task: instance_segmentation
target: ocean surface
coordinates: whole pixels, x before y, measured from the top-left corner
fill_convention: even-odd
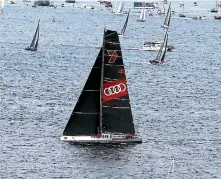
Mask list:
[[[90,2],[96,10],[78,8],[82,3],[76,3],[74,7],[68,4],[61,8],[62,2],[55,2],[59,6],[55,9],[46,7],[31,8],[32,2],[28,6],[21,2],[13,5],[6,4],[3,14],[0,14],[0,134],[0,179],[52,179],[56,178],[73,179],[93,179],[97,178],[126,179],[165,179],[173,158],[175,162],[174,169],[174,178],[171,174],[167,178],[182,179],[221,179],[221,21],[213,19],[213,14],[207,11],[215,7],[215,2],[198,2],[198,6],[194,7],[192,1],[184,5],[187,18],[179,18],[178,14],[182,11],[178,3],[173,2],[172,7],[177,13],[172,16],[171,27],[168,32],[169,38],[168,43],[175,46],[175,50],[166,54],[166,64],[162,66],[149,65],[148,61],[156,57],[156,52],[139,51],[144,41],[163,40],[166,31],[160,27],[164,20],[164,16],[147,16],[147,20],[141,24],[135,20],[139,17],[138,10],[131,9],[131,13],[125,38],[120,38],[122,48],[136,133],[143,138],[143,143],[136,145],[74,145],[59,140],[96,58],[102,43],[103,28],[120,31],[127,15],[114,15],[96,2]],[[25,51],[24,48],[30,45],[37,25],[38,19],[40,19],[40,35],[39,48],[38,52]],[[208,20],[194,20],[188,17],[206,15]],[[132,8],[133,3],[126,2],[125,9]],[[51,22],[54,16],[56,22]]]

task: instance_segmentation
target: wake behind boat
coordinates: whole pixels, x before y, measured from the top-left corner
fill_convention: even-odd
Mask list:
[[[25,50],[36,51],[37,51],[38,44],[39,40],[39,25],[40,21],[39,19],[38,23],[34,36],[30,46],[26,48],[25,49]]]
[[[131,109],[127,83],[120,43],[117,32],[105,29],[103,39],[103,44],[84,87],[75,107],[63,133],[63,136],[59,139],[66,141],[77,143],[141,143],[143,139],[136,137]]]

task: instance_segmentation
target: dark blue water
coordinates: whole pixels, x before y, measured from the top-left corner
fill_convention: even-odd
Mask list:
[[[148,61],[156,57],[156,52],[147,52],[136,50],[130,50],[141,48],[144,41],[149,40],[162,40],[166,31],[160,28],[164,18],[159,16],[147,17],[147,22],[141,23],[136,22],[139,14],[132,10],[126,33],[127,37],[121,40],[130,96],[136,131],[143,139],[143,143],[138,145],[120,146],[78,146],[63,142],[59,140],[98,53],[102,42],[103,27],[120,31],[126,16],[114,16],[106,10],[101,11],[98,3],[94,3],[96,10],[92,10],[68,7],[54,9],[41,7],[35,8],[21,4],[5,6],[4,15],[0,15],[0,113],[0,134],[1,138],[0,169],[0,178],[26,178],[31,179],[72,178],[99,178],[128,179],[165,178],[172,159],[175,158],[175,169],[174,178],[201,179],[221,178],[221,47],[221,21],[212,20],[212,14],[207,12],[213,4],[204,5],[196,7],[199,11],[208,15],[209,20],[199,21],[178,18],[178,13],[173,16],[169,36],[169,44],[174,45],[176,50],[166,54],[166,64],[162,66],[149,65]],[[35,52],[24,51],[24,48],[30,45],[37,23],[41,18],[39,50]],[[179,11],[179,4],[174,4],[173,7]],[[189,11],[192,12],[193,7],[189,3]],[[52,23],[52,17],[55,17],[56,22]],[[129,2],[128,7],[133,6]]]

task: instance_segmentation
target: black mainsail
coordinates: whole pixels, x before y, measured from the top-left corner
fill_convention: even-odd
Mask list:
[[[25,48],[25,50],[37,51],[38,44],[39,40],[39,25],[40,21],[39,19],[38,23],[34,36],[31,43],[29,47]]]
[[[120,34],[118,34],[123,36],[125,33],[127,26],[130,12],[130,9],[129,9],[126,20]]]
[[[69,120],[63,133],[64,136],[88,136],[96,134],[115,133],[119,133],[135,135],[135,132],[128,91],[127,84],[121,48],[119,38],[117,32],[109,30],[104,31],[103,45],[88,78],[86,83]],[[137,141],[141,142],[141,138]]]
[[[170,2],[167,12],[165,20],[163,25],[161,26],[164,28],[169,28],[170,23],[171,19],[171,13],[172,15],[171,10],[171,2]]]
[[[105,31],[104,46],[104,63],[103,94],[103,100],[102,109],[103,117],[102,126],[104,132],[111,132],[128,133],[133,134],[135,133],[132,114],[131,110],[126,78],[121,48],[120,43],[117,32],[108,30]]]

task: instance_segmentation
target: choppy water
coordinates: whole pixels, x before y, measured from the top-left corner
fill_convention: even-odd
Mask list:
[[[78,146],[69,144],[58,140],[61,135],[96,57],[101,44],[103,27],[120,30],[127,16],[115,16],[106,11],[82,9],[71,7],[53,9],[41,7],[35,9],[21,4],[5,6],[4,14],[0,16],[0,81],[0,118],[1,122],[0,133],[1,138],[0,169],[0,178],[26,178],[30,179],[71,178],[117,178],[128,179],[165,178],[172,159],[175,158],[175,169],[174,178],[201,179],[221,178],[221,60],[220,43],[221,21],[211,20],[199,21],[177,18],[178,14],[173,16],[172,25],[169,31],[169,43],[175,46],[174,52],[167,53],[165,66],[153,66],[147,63],[156,56],[156,52],[147,52],[130,49],[142,47],[143,40],[162,40],[165,30],[159,28],[163,21],[163,17],[148,17],[146,22],[142,23],[135,22],[139,15],[132,10],[126,33],[128,37],[121,40],[136,132],[142,137],[144,142],[140,145],[120,146]],[[31,52],[24,50],[30,43],[36,27],[38,19],[41,19],[39,51]],[[198,10],[210,10],[214,5],[208,2],[208,5],[198,6]],[[57,19],[55,23],[51,22],[53,16]],[[202,11],[211,16],[207,11]]]

